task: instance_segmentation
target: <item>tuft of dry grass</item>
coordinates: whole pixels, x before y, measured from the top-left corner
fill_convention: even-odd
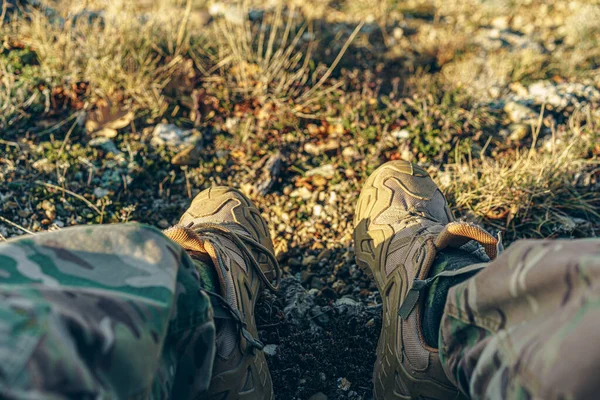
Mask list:
[[[167,22],[164,16],[151,12],[142,14],[125,0],[105,3],[89,4],[85,9],[78,2],[62,3],[59,11],[52,14],[36,9],[28,9],[25,14],[3,27],[4,33],[35,51],[40,65],[41,78],[54,83],[89,82],[89,88],[92,98],[115,98],[134,103],[136,108],[145,109],[155,115],[163,113],[167,106],[163,92],[173,73],[183,61],[182,54],[186,51],[189,38],[186,27],[189,14],[182,8],[172,8]]]
[[[290,102],[299,107],[314,101],[335,88],[325,83],[364,24],[359,24],[350,35],[331,64],[322,68],[314,68],[313,53],[317,44],[313,38],[311,22],[306,20],[293,1],[287,6],[282,2],[277,2],[273,12],[266,13],[260,23],[253,23],[249,17],[249,7],[247,1],[236,2],[235,14],[243,17],[241,21],[230,18],[219,18],[215,24],[214,38],[217,44],[216,68],[221,70],[221,74],[233,90],[248,99],[258,100],[262,104],[271,101],[280,104]]]
[[[553,140],[538,148],[533,144],[531,148],[517,151],[506,157],[494,159],[483,157],[476,161],[470,155],[458,157],[455,163],[447,165],[438,178],[442,190],[449,194],[449,198],[460,215],[473,217],[491,227],[505,232],[509,241],[518,237],[549,237],[565,233],[572,234],[580,228],[584,230],[600,220],[600,197],[595,189],[594,177],[600,166],[600,160],[584,156],[594,141],[594,135],[572,132],[559,140]]]

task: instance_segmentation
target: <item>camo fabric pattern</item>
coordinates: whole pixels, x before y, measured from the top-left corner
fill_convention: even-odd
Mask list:
[[[215,330],[210,303],[206,294],[200,290],[196,269],[192,261],[180,247],[153,228],[137,224],[124,224],[73,228],[10,240],[0,245],[0,399],[162,399],[170,397],[178,399],[194,398],[208,386],[214,354],[214,338]]]
[[[600,347],[598,343],[600,332],[600,239],[572,240],[518,241],[474,277],[450,289],[441,324],[439,344],[442,363],[449,378],[473,399],[585,399],[597,398],[600,385],[597,372],[600,367]]]

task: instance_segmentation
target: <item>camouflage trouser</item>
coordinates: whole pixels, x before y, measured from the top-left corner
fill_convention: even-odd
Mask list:
[[[39,399],[194,398],[208,386],[214,354],[215,329],[210,301],[199,286],[197,271],[185,252],[155,229],[136,224],[72,228],[13,240],[0,244],[0,399]],[[474,277],[450,289],[441,326],[440,355],[447,374],[471,398],[582,398],[595,398],[600,381],[595,378],[600,362],[600,347],[595,343],[600,334],[600,240],[575,241],[524,241],[516,243]]]
[[[513,245],[474,277],[450,289],[440,330],[440,356],[447,375],[464,392],[477,399],[591,399],[599,397],[600,381],[597,375],[600,364],[600,239],[572,241],[520,241]]]
[[[82,399],[193,398],[208,385],[212,367],[215,329],[210,301],[200,289],[194,265],[185,252],[154,228],[135,224],[78,227],[16,239],[0,244],[0,399]]]

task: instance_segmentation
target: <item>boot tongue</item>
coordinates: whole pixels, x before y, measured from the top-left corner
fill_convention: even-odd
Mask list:
[[[451,222],[445,226],[441,232],[437,236],[434,244],[439,251],[448,247],[452,247],[457,248],[462,246],[472,240],[480,244],[490,259],[492,260],[496,258],[502,246],[500,241],[477,225],[464,222]]]

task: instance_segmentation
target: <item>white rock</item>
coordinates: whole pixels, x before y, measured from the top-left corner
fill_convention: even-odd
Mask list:
[[[315,204],[313,207],[313,216],[318,217],[320,217],[323,213],[323,206],[319,204]]]
[[[511,121],[515,123],[527,123],[536,121],[538,117],[537,113],[528,107],[513,101],[509,101],[504,107],[504,110],[508,116]]]
[[[391,136],[396,139],[399,140],[408,139],[410,136],[410,132],[406,129],[396,129],[391,132]]]
[[[290,195],[291,198],[298,198],[298,197],[304,200],[308,200],[312,197],[312,193],[310,190],[303,186],[291,192]]]
[[[319,167],[315,168],[314,168],[306,172],[306,176],[311,176],[318,175],[323,177],[327,179],[330,179],[334,177],[335,173],[335,167],[331,164],[326,164]]]
[[[277,352],[278,346],[274,344],[268,344],[264,346],[263,351],[266,355],[273,356],[275,356]]]
[[[109,194],[109,190],[100,187],[96,187],[93,192],[94,194],[97,198],[101,198],[106,196]]]
[[[152,136],[151,144],[155,146],[164,145],[179,147],[184,147],[196,143],[199,137],[194,130],[185,130],[172,124],[159,124],[155,126]]]

